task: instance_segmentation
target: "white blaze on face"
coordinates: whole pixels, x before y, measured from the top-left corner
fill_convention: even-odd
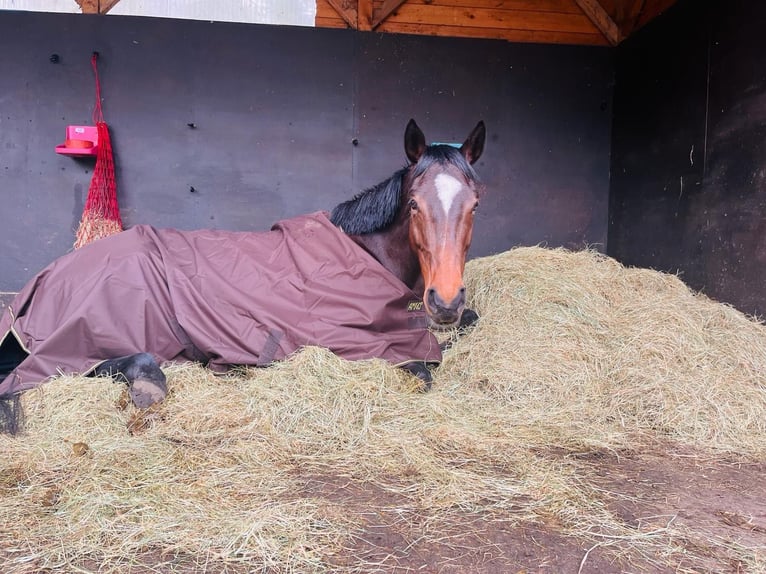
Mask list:
[[[457,179],[449,175],[441,173],[436,176],[435,183],[437,194],[444,209],[445,215],[448,215],[454,199],[461,189],[463,184]]]

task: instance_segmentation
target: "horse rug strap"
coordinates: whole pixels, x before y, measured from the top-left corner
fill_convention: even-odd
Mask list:
[[[439,344],[426,327],[426,317],[417,295],[329,221],[327,213],[319,212],[281,221],[268,232],[236,232],[213,230],[184,231],[140,225],[97,241],[60,258],[33,277],[0,317],[0,349],[6,337],[15,337],[29,356],[0,384],[0,396],[33,387],[57,373],[87,373],[103,360],[139,352],[150,352],[161,361],[184,360],[202,361],[218,372],[235,365],[263,365],[282,359],[306,345],[322,346],[349,360],[380,358],[397,365],[412,361],[441,362]]]

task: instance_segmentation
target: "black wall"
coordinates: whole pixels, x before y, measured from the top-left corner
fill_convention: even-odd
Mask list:
[[[678,272],[688,284],[719,300],[730,303],[746,312],[761,315],[766,311],[766,71],[766,3],[743,0],[683,0],[618,48],[613,131],[611,192],[608,253],[626,264]]]
[[[486,185],[471,255],[484,255],[524,244],[606,247],[613,51],[599,48],[517,45],[504,42],[361,33],[350,31],[120,17],[0,12],[0,262],[0,292],[17,290],[41,267],[71,249],[95,162],[56,155],[53,147],[63,142],[65,125],[90,123],[95,91],[89,56],[98,50],[104,110],[114,146],[119,201],[125,226],[138,223],[185,228],[265,229],[280,218],[319,209],[328,209],[404,165],[403,132],[408,119],[414,116],[430,141],[462,141],[480,118],[487,122],[489,142],[477,168]],[[59,54],[59,63],[50,62],[51,54]]]

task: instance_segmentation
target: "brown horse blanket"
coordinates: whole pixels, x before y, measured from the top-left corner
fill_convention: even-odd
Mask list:
[[[417,361],[438,362],[442,359],[438,343],[426,327],[425,315],[417,296],[332,223],[324,211],[278,222],[270,231],[257,233],[210,230],[184,231],[140,225],[88,245],[56,260],[32,279],[0,315],[0,347],[7,337],[15,337],[28,357],[0,383],[0,396],[32,388],[57,373],[88,373],[104,360],[147,351],[161,361],[188,360],[204,362],[215,371],[224,371],[231,365],[266,365],[308,345],[322,346],[349,360],[381,358],[395,364]]]

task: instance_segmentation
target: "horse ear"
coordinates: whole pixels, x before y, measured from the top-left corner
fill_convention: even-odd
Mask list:
[[[462,145],[460,151],[466,160],[471,164],[475,163],[479,158],[483,151],[486,134],[486,129],[483,121],[479,121],[479,122]]]
[[[406,127],[404,141],[406,154],[411,163],[415,163],[419,160],[426,148],[426,143],[424,134],[413,119],[410,119]]]

